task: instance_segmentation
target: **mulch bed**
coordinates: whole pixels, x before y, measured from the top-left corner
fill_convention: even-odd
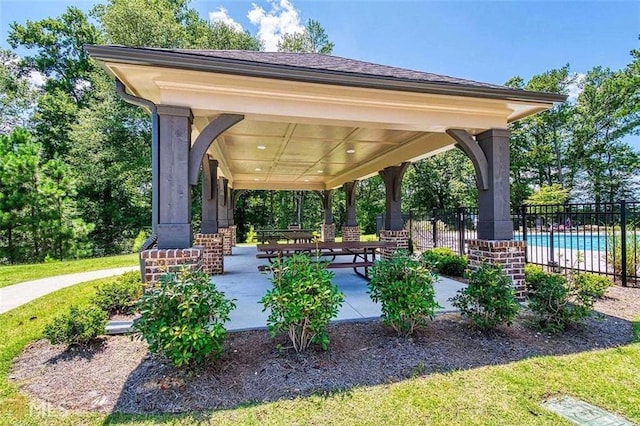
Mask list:
[[[562,334],[552,335],[537,332],[530,327],[526,315],[510,327],[502,327],[495,334],[487,335],[474,330],[456,313],[443,314],[409,339],[399,338],[379,321],[335,323],[329,327],[330,349],[325,352],[314,348],[301,355],[287,347],[286,337],[271,339],[265,330],[230,333],[226,343],[225,355],[217,361],[191,369],[174,369],[164,358],[148,353],[145,343],[123,336],[105,337],[90,347],[67,349],[62,345],[52,346],[46,341],[33,342],[15,361],[9,377],[29,396],[64,409],[76,409],[88,411],[137,413],[180,412],[207,409],[231,408],[243,403],[270,401],[315,393],[327,393],[359,386],[396,382],[411,376],[506,363],[540,355],[567,354],[624,345],[631,341],[631,319],[640,316],[640,289],[613,287],[606,298],[597,304],[599,314]],[[285,348],[276,350],[278,342]]]

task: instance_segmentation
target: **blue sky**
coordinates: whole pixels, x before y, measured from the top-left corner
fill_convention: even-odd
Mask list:
[[[336,46],[333,54],[356,59],[500,84],[516,75],[526,78],[569,63],[573,72],[584,73],[597,64],[617,70],[630,62],[629,50],[640,47],[640,1],[593,1],[589,2],[567,1],[336,1],[308,1],[292,0],[288,8],[281,3],[263,0],[245,1],[214,1],[192,0],[191,5],[205,18],[212,12],[231,20],[256,35],[261,30],[266,38],[277,36],[278,32],[304,24],[309,18],[319,20]],[[9,22],[23,22],[61,14],[67,6],[73,4],[87,11],[97,1],[75,0],[0,0],[0,42],[3,49],[8,47],[6,40]],[[628,140],[640,150],[640,138]]]

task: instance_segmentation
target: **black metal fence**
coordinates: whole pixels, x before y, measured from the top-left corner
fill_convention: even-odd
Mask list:
[[[590,203],[534,206],[523,206],[512,214],[514,225],[514,238],[527,241],[526,263],[538,264],[557,271],[585,271],[610,276],[624,285],[640,285],[640,203],[622,201],[615,203]],[[477,209],[461,207],[453,210],[411,211],[405,214],[405,221],[414,249],[421,251],[435,247],[447,247],[461,254],[466,254],[466,241],[476,238]]]

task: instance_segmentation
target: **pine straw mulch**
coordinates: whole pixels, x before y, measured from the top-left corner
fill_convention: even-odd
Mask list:
[[[335,323],[330,326],[330,349],[325,352],[313,349],[301,355],[288,348],[277,350],[276,344],[288,345],[285,337],[272,340],[264,330],[229,333],[225,354],[221,359],[193,369],[175,369],[163,358],[148,353],[145,343],[123,336],[105,337],[89,347],[67,349],[63,346],[53,346],[45,341],[33,342],[15,361],[9,377],[29,396],[60,408],[90,411],[139,413],[178,412],[207,409],[231,408],[243,403],[270,401],[315,393],[333,392],[358,386],[382,384],[399,381],[411,376],[506,363],[540,355],[568,354],[623,345],[630,342],[632,334],[630,320],[640,316],[640,289],[615,287],[609,291],[608,297],[597,303],[597,309],[601,313],[561,334],[553,335],[536,332],[529,327],[526,315],[510,327],[502,327],[490,336],[471,329],[457,313],[437,315],[436,319],[409,339],[398,338],[390,329],[377,321]]]

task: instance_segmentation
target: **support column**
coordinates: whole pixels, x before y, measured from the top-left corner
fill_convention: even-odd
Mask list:
[[[517,299],[523,301],[526,295],[525,277],[524,273],[526,242],[523,241],[509,240],[498,241],[494,240],[467,240],[467,252],[469,267],[471,270],[475,270],[483,263],[497,264],[503,267],[507,275],[511,278]]]
[[[159,117],[159,153],[158,164],[159,182],[158,225],[157,229],[158,239],[157,244],[159,249],[179,249],[192,247],[191,210],[191,190],[188,177],[189,155],[191,140],[191,130],[192,116],[190,108],[164,105],[158,105],[157,110]]]
[[[141,259],[144,264],[144,282],[151,287],[155,285],[159,281],[161,276],[167,273],[171,273],[178,272],[184,269],[192,271],[202,271],[204,250],[201,246],[182,249],[154,249],[146,250],[141,252]]]
[[[477,238],[481,240],[513,240],[513,225],[510,213],[510,167],[509,144],[509,131],[505,129],[491,129],[476,136],[478,144],[486,156],[488,167],[488,189],[479,191],[479,206],[477,232]]]
[[[218,234],[218,201],[217,172],[218,162],[207,156],[202,164],[203,177],[202,182],[202,213],[201,234]]]
[[[323,222],[321,225],[320,233],[320,237],[321,241],[326,242],[335,242],[335,225],[333,222],[332,206],[333,194],[333,190],[325,190],[323,191],[315,191],[322,201],[323,211]]]
[[[202,266],[202,271],[210,275],[219,275],[224,273],[224,265],[223,244],[224,236],[220,233],[199,233],[201,234],[196,234],[194,238],[196,246],[202,247],[203,251]]]
[[[358,181],[345,182],[343,186],[346,197],[346,215],[345,222],[342,228],[342,241],[360,241],[360,231],[357,223],[356,208],[356,192]]]
[[[380,231],[380,240],[394,243],[395,247],[382,249],[381,258],[388,258],[392,256],[395,251],[402,249],[409,250],[409,231],[404,229],[404,222],[401,209],[401,189],[402,179],[406,170],[410,163],[406,162],[398,166],[387,167],[379,172],[385,184],[386,196],[385,208],[386,206],[384,229]]]
[[[228,179],[221,176],[218,180],[218,232],[224,236],[223,245],[223,253],[225,256],[232,255],[232,231],[229,227],[231,224],[229,217],[231,198],[230,189],[228,183]]]

